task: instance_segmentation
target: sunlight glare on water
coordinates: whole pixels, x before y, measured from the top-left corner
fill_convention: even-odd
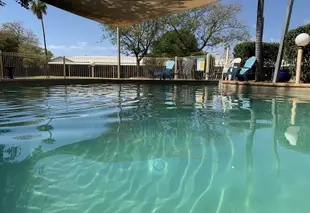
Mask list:
[[[1,88],[0,96],[0,213],[60,212],[121,213],[249,213],[309,213],[310,205],[308,200],[310,193],[310,141],[308,140],[310,131],[310,101],[304,98],[278,95],[220,92],[218,87],[210,86],[164,85],[120,85],[107,84],[103,85],[84,85],[37,87],[26,86],[17,88],[11,87]]]

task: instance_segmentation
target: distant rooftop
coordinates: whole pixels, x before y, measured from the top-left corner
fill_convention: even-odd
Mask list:
[[[117,65],[117,56],[69,56],[67,57],[66,58],[66,64],[71,65],[88,65],[92,64],[99,65]],[[137,65],[136,60],[136,58],[132,56],[122,56],[121,59],[121,65],[130,66],[135,66]],[[63,64],[63,57],[53,57],[49,62],[49,64]],[[215,66],[224,66],[225,62],[225,59],[216,59],[215,62]],[[143,58],[140,63],[141,66],[145,65],[144,60]],[[165,58],[161,58],[163,59],[162,61],[164,62],[169,60],[168,57],[165,61]]]
[[[66,58],[66,64],[79,65],[88,65],[93,63],[97,65],[117,65],[117,56],[69,56],[67,57]],[[135,66],[136,64],[136,59],[135,57],[127,56],[122,56],[121,59],[121,64],[124,65],[130,65]],[[63,64],[63,57],[53,57],[49,62],[49,64]],[[141,62],[141,66],[143,63],[143,59]]]
[[[74,0],[42,0],[42,1],[59,8],[83,17],[116,27],[123,27],[132,24],[136,24],[146,20],[154,19],[160,17],[194,8],[201,7],[214,2],[218,2],[220,0],[143,0]]]

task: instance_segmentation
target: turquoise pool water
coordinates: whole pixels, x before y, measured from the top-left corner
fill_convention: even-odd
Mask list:
[[[308,213],[310,208],[309,196],[310,192],[310,100],[298,96],[222,92],[216,87],[209,86],[139,85],[78,85],[67,86],[4,88],[0,89],[0,213],[68,212],[111,213],[239,213]]]

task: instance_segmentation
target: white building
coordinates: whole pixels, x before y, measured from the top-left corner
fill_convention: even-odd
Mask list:
[[[99,65],[117,65],[117,56],[71,56],[69,57],[65,57],[65,63],[69,65],[88,65],[92,64]],[[137,65],[136,61],[136,57],[130,56],[121,56],[121,65],[126,66],[135,66]],[[50,60],[48,64],[63,64],[63,57],[55,57]],[[225,59],[216,59],[215,62],[214,66],[224,66],[225,64]],[[161,63],[170,59],[168,58],[158,58]],[[141,66],[145,65],[143,58],[140,63]],[[199,56],[196,57],[199,58]]]
[[[117,65],[117,56],[71,56],[69,57],[65,57],[65,63],[69,65],[88,65],[92,64],[99,65]],[[121,65],[130,66],[136,66],[137,64],[136,62],[136,58],[131,56],[121,56]],[[48,64],[63,64],[63,57],[55,57],[50,60]],[[144,65],[143,60],[143,58],[140,63],[140,65]]]

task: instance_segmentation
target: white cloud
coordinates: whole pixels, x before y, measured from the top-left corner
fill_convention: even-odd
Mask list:
[[[64,45],[48,45],[48,49],[55,50],[55,49],[60,50],[79,50],[88,51],[92,50],[99,51],[111,50],[115,50],[118,49],[114,46],[108,46],[110,47],[102,46],[92,46],[88,45],[88,42],[82,42],[78,41],[76,45],[68,45],[70,46]]]
[[[66,45],[51,45],[47,47],[50,49],[82,49],[87,48],[87,49],[90,47],[86,46],[89,44],[86,42],[80,42],[78,41],[76,45],[64,46]]]
[[[83,49],[83,47],[81,46],[77,46],[73,45],[68,47],[70,49]]]
[[[78,42],[80,41],[77,42],[78,46],[83,47],[87,46],[88,44],[88,42]]]
[[[48,49],[65,49],[68,47],[61,45],[48,45]]]
[[[117,48],[115,47],[104,47],[96,46],[95,48],[94,46],[94,50],[117,50]]]
[[[280,42],[280,40],[278,39],[272,38],[268,39],[271,41],[269,42]]]

